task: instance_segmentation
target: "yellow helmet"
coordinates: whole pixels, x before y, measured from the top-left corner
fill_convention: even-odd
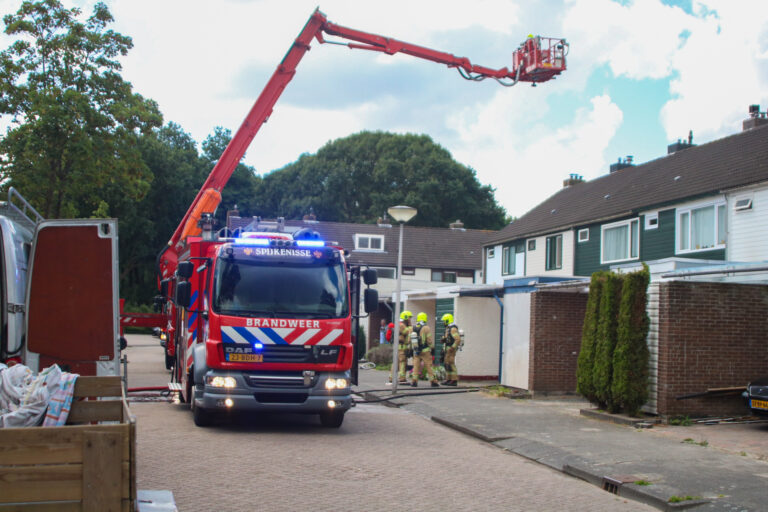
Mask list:
[[[449,313],[445,313],[441,318],[444,323],[444,324],[448,325],[453,323],[454,319],[453,315]]]
[[[412,313],[410,311],[406,310],[402,312],[401,311],[400,318],[402,320],[410,319],[412,317]]]
[[[426,323],[428,321],[428,317],[426,313],[424,312],[420,312],[417,316],[417,322],[422,322]]]

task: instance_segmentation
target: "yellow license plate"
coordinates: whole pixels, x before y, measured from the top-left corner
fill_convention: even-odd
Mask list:
[[[228,354],[230,362],[263,362],[263,354]]]
[[[757,409],[763,409],[768,410],[768,401],[758,400],[751,399],[751,407]]]

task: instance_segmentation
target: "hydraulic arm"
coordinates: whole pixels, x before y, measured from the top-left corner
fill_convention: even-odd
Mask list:
[[[351,41],[343,44],[351,49],[359,49],[379,52],[391,55],[401,53],[443,64],[451,68],[456,68],[465,79],[476,81],[493,78],[503,85],[510,86],[520,82],[538,83],[552,79],[565,70],[568,45],[564,39],[529,36],[513,53],[513,69],[504,68],[494,69],[474,64],[468,59],[390,38],[364,32],[331,23],[321,11],[315,10],[272,76],[208,177],[165,248],[158,257],[159,280],[172,275],[176,268],[179,254],[184,248],[186,237],[200,234],[199,221],[203,213],[215,211],[221,200],[221,191],[227,182],[263,123],[267,121],[277,100],[294,75],[298,64],[309,49],[313,38],[320,43],[331,43],[325,40],[324,35],[335,36]]]

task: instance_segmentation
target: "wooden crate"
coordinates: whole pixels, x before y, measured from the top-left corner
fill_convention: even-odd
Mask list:
[[[79,377],[76,381],[71,409],[66,426],[54,427],[0,428],[0,512],[56,511],[68,512],[73,511],[114,511],[133,512],[136,505],[135,473],[136,469],[136,424],[125,399],[120,377]],[[112,397],[114,400],[95,400],[94,397]]]

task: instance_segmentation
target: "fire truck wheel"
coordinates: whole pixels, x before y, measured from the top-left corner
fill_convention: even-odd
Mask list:
[[[194,405],[194,399],[190,399],[190,404],[192,409],[194,422],[196,426],[200,427],[204,427],[212,425],[212,414],[211,412],[201,408]]]
[[[342,425],[344,417],[345,411],[328,411],[320,413],[320,420],[323,427],[332,428],[338,428]]]

